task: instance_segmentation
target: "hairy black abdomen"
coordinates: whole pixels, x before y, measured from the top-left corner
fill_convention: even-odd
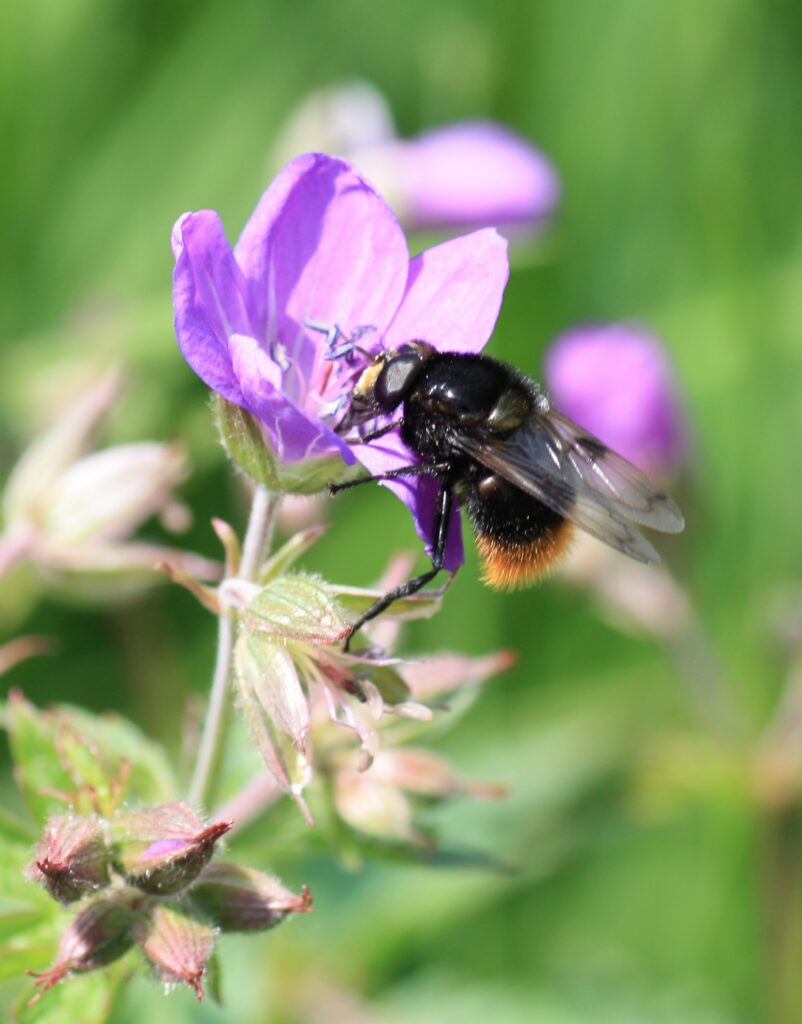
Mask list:
[[[462,488],[465,507],[476,533],[490,535],[501,543],[513,546],[527,544],[548,532],[554,530],[563,523],[564,518],[534,497],[521,490],[508,481],[489,470],[474,463],[468,471]]]

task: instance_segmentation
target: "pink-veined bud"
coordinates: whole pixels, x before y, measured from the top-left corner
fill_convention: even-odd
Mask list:
[[[507,649],[484,656],[474,657],[450,652],[438,653],[401,667],[400,672],[414,697],[419,700],[432,699],[462,688],[480,684],[491,677],[514,666],[517,660],[515,652]]]
[[[505,787],[486,783],[475,783],[461,777],[447,760],[425,749],[410,747],[382,749],[377,755],[370,772],[375,780],[397,787],[412,795],[435,799],[465,794],[483,798],[496,798],[505,796]]]
[[[362,771],[346,767],[335,772],[333,791],[335,806],[339,815],[350,825],[358,831],[377,838],[410,842],[420,845],[426,843],[425,837],[414,828],[412,807],[405,793],[391,783],[373,776],[372,770]]]
[[[96,818],[65,815],[51,818],[46,827],[28,871],[29,876],[43,886],[53,898],[64,904],[73,902],[92,892],[109,884],[109,853],[100,823]]]
[[[200,909],[224,932],[242,932],[266,930],[278,924],[291,913],[305,913],[312,910],[312,898],[308,888],[303,886],[300,895],[294,894],[274,878],[251,868],[228,863],[211,864],[201,875],[190,891],[191,902]]]
[[[115,863],[128,882],[137,888],[154,895],[164,895],[179,892],[192,882],[211,859],[217,842],[232,826],[232,822],[221,822],[207,826],[189,806],[179,801],[144,810],[124,814],[110,822],[110,834],[114,852]]]
[[[136,919],[135,903],[128,893],[122,892],[113,897],[98,899],[91,903],[74,918],[62,937],[56,961],[47,971],[41,973],[27,972],[37,979],[35,985],[37,991],[28,1004],[36,1002],[41,995],[71,973],[88,972],[111,964],[125,953],[133,943],[133,926]]]
[[[169,984],[184,983],[194,991],[199,1002],[203,999],[204,993],[202,981],[206,968],[214,950],[214,928],[191,913],[189,909],[178,904],[161,902],[155,904],[139,917],[134,927],[134,936],[153,967],[159,979]]]
[[[30,445],[10,474],[3,496],[5,531],[0,540],[0,573],[10,565],[23,560],[33,565],[48,588],[71,598],[91,602],[126,598],[163,579],[156,571],[157,563],[168,561],[181,570],[211,580],[219,577],[219,565],[199,556],[165,546],[131,540],[131,536],[150,516],[162,516],[180,526],[173,489],[187,477],[187,462],[179,445],[154,442],[123,444],[93,452],[89,451],[95,431],[117,397],[120,382],[116,375],[107,375],[96,387],[80,397],[52,427]]]

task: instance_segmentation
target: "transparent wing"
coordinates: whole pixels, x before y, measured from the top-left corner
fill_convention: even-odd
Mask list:
[[[640,561],[657,562],[660,558],[651,544],[633,524],[643,525],[664,532],[679,532],[684,526],[683,518],[675,503],[639,470],[571,421],[557,413],[535,414],[526,424],[504,441],[488,433],[483,437],[455,432],[453,440],[458,448],[595,537]]]
[[[540,420],[544,430],[551,435],[575,475],[583,481],[589,491],[631,520],[660,532],[677,533],[684,529],[684,519],[676,503],[647,476],[631,463],[610,449],[602,442],[569,419],[552,410]]]

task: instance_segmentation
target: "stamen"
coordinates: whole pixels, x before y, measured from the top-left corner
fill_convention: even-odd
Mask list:
[[[372,354],[357,343],[367,334],[376,332],[377,328],[372,325],[361,325],[354,328],[350,336],[346,334],[338,324],[327,325],[319,321],[306,318],[303,324],[309,329],[325,335],[325,343],[328,350],[324,358],[328,361],[333,361],[344,357],[349,364],[353,364],[353,355],[355,351],[367,358],[372,358]],[[336,343],[342,339],[343,343],[339,345]]]

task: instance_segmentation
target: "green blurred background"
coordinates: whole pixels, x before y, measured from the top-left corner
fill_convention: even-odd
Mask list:
[[[612,630],[583,595],[555,581],[525,594],[499,596],[481,588],[472,554],[437,619],[409,628],[409,649],[518,650],[519,667],[491,683],[466,717],[437,743],[467,775],[507,783],[506,802],[453,804],[435,815],[439,830],[455,846],[485,850],[514,867],[508,872],[376,864],[351,874],[324,853],[301,859],[286,830],[251,829],[243,857],[315,892],[315,912],[262,939],[228,938],[223,945],[224,1010],[179,991],[168,1000],[141,976],[127,990],[112,1020],[377,1024],[475,1022],[720,1024],[802,1020],[802,846],[796,790],[777,807],[755,783],[762,741],[790,667],[773,620],[782,588],[802,582],[802,304],[800,235],[802,8],[789,0],[573,0],[397,4],[167,0],[12,0],[0,6],[0,332],[0,452],[3,469],[97,369],[119,359],[132,377],[108,438],[182,438],[189,446],[195,472],[182,493],[196,514],[188,545],[216,558],[211,515],[242,523],[242,501],[208,421],[204,388],[180,360],[171,327],[169,228],[183,210],[216,207],[234,239],[270,176],[269,151],[285,118],[310,90],[360,76],[386,94],[402,136],[465,116],[498,118],[536,142],[557,164],[565,188],[561,214],[534,251],[518,256],[491,351],[536,374],[544,348],[559,331],[581,320],[639,320],[660,333],[671,351],[692,425],[694,457],[680,494],[689,529],[664,550],[693,598],[723,676],[747,723],[744,738],[728,745],[709,735],[691,713],[676,661],[655,643]],[[0,594],[3,630],[58,636],[57,657],[21,665],[6,679],[39,704],[59,700],[125,711],[178,755],[184,702],[206,690],[213,658],[215,623],[186,593],[164,587],[129,608],[98,613],[44,600],[20,584]],[[331,503],[332,529],[306,563],[331,579],[367,585],[399,546],[417,547],[406,510],[388,494],[365,490]]]

